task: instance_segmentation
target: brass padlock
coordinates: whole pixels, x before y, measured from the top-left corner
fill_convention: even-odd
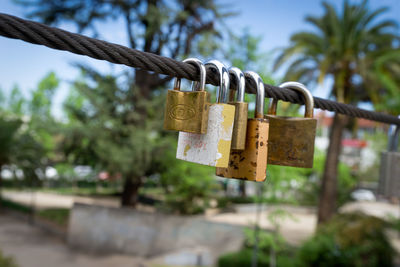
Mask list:
[[[164,129],[169,130],[180,131],[192,133],[199,133],[203,134],[207,132],[207,128],[209,108],[210,97],[209,93],[204,90],[204,87],[200,86],[196,87],[200,90],[188,91],[180,91],[181,79],[177,78],[174,83],[174,90],[168,90],[166,102],[166,107],[164,117]],[[190,63],[196,65],[200,71],[200,84],[205,84],[206,72],[204,64],[199,60],[195,58],[188,58],[182,62]]]
[[[243,72],[239,68],[235,67],[229,68],[229,72],[236,80],[237,88],[237,92],[236,101],[234,100],[234,96],[235,90],[230,89],[229,100],[228,104],[235,105],[235,113],[234,126],[233,130],[232,135],[231,149],[236,150],[245,150],[246,134],[247,129],[248,109],[248,103],[244,102],[245,88],[245,78]]]
[[[249,71],[245,73],[245,77],[249,80],[253,80],[257,86],[256,104],[255,113],[255,118],[248,119],[247,126],[246,140],[245,149],[242,151],[231,151],[228,168],[216,168],[216,175],[228,178],[244,179],[247,180],[261,182],[266,179],[267,158],[268,152],[268,136],[269,124],[268,119],[264,119],[264,94],[265,94],[263,82],[260,76],[254,72]]]
[[[313,118],[314,101],[311,94],[303,84],[296,82],[287,82],[280,85],[280,87],[292,89],[301,92],[305,99],[305,118],[276,116],[277,100],[273,99],[268,109],[268,113],[265,117],[269,119],[270,123],[268,149],[268,164],[308,168],[312,168],[313,166],[314,146],[316,131],[317,120]]]

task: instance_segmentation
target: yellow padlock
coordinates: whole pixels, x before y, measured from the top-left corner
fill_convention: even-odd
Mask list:
[[[174,83],[174,90],[168,90],[164,118],[164,129],[169,130],[180,131],[192,133],[198,133],[203,134],[207,132],[208,117],[210,97],[209,93],[204,90],[204,87],[196,87],[200,90],[190,91],[180,91],[181,79],[177,78]],[[201,61],[195,58],[188,58],[182,62],[190,63],[196,65],[200,71],[200,84],[204,84],[206,77],[206,72],[205,67]]]

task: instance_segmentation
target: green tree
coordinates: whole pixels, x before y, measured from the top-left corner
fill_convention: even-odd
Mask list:
[[[30,99],[26,99],[22,94],[18,86],[14,86],[9,95],[1,93],[3,105],[0,109],[0,169],[6,165],[12,165],[23,171],[25,181],[31,184],[39,179],[37,170],[41,170],[43,175],[46,165],[48,165],[55,147],[56,124],[51,115],[51,100],[58,85],[58,80],[54,73],[48,73],[39,83],[37,88],[32,91],[32,95]]]
[[[98,22],[104,22],[112,20],[123,21],[129,47],[144,51],[163,55],[178,59],[184,56],[197,54],[199,50],[198,44],[205,35],[210,41],[220,37],[221,19],[233,14],[212,0],[204,1],[185,1],[143,0],[115,1],[92,0],[88,1],[79,0],[69,1],[35,0],[19,0],[18,3],[30,8],[28,16],[40,19],[43,23],[54,24],[62,22],[72,22],[77,26],[79,31],[91,32],[96,36],[101,35],[96,26]],[[155,141],[159,135],[158,122],[153,122],[154,113],[160,113],[161,104],[151,109],[153,99],[164,95],[157,90],[164,87],[172,78],[152,73],[139,69],[134,69],[122,75],[127,85],[123,89],[118,87],[105,89],[98,93],[91,91],[91,102],[97,108],[102,100],[117,100],[117,102],[107,102],[110,106],[100,111],[102,118],[110,117],[109,121],[100,121],[104,124],[96,125],[88,122],[86,128],[87,133],[83,135],[86,142],[82,145],[90,146],[97,158],[101,155],[100,162],[102,167],[111,172],[121,166],[120,161],[125,163],[123,171],[125,181],[121,204],[133,206],[136,204],[138,190],[142,183],[144,177],[152,172],[151,155],[157,153],[158,145]],[[101,84],[107,83],[116,85],[112,77],[106,76],[102,78],[95,76]],[[88,118],[92,118],[90,109],[87,116],[74,116],[82,123]],[[103,94],[96,101],[94,97]],[[130,165],[126,161],[135,163]]]
[[[376,59],[394,52],[395,40],[399,38],[396,32],[397,25],[394,21],[380,18],[387,10],[387,8],[372,10],[368,7],[368,2],[364,1],[357,5],[351,4],[345,0],[340,11],[327,2],[323,2],[324,13],[321,17],[309,16],[305,20],[314,27],[314,31],[305,31],[296,33],[291,36],[291,44],[285,48],[276,61],[275,68],[279,68],[285,63],[289,63],[284,80],[297,80],[306,84],[324,81],[326,77],[331,77],[334,82],[330,92],[335,99],[340,102],[355,105],[362,101],[370,101],[377,105],[378,95],[386,92],[387,90],[374,73],[376,69]],[[348,118],[339,114],[335,114],[330,135],[330,139],[322,182],[319,206],[318,221],[323,222],[329,219],[336,212],[337,194],[337,176],[342,134],[345,127],[348,122]],[[381,90],[376,90],[378,83]]]

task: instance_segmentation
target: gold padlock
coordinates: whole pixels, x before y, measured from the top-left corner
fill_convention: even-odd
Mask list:
[[[168,90],[166,102],[166,107],[164,117],[164,129],[178,131],[203,134],[207,132],[207,128],[209,108],[210,97],[209,93],[204,90],[204,86],[198,86],[195,91],[180,91],[181,79],[177,78],[174,83],[174,90]],[[183,61],[197,66],[200,71],[200,85],[205,85],[206,73],[204,64],[199,60],[195,58],[189,58]]]
[[[245,80],[243,72],[239,68],[235,67],[229,68],[229,72],[236,80],[237,88],[237,92],[236,101],[234,100],[234,96],[235,90],[230,90],[229,96],[229,100],[228,104],[235,105],[235,111],[234,126],[233,130],[232,135],[231,149],[236,150],[245,150],[246,134],[247,129],[248,109],[248,103],[244,102],[245,88]]]
[[[228,178],[233,178],[261,182],[266,179],[267,160],[268,150],[268,136],[269,124],[268,119],[264,119],[264,94],[265,94],[263,82],[260,76],[254,72],[249,71],[245,73],[245,77],[249,80],[253,80],[257,86],[256,104],[255,113],[255,118],[248,119],[247,126],[246,140],[245,149],[242,151],[231,151],[229,160],[229,164],[227,168],[216,168],[216,175]]]
[[[316,131],[317,120],[313,118],[314,101],[311,94],[303,84],[296,82],[287,82],[280,85],[280,87],[292,89],[301,92],[305,99],[305,118],[276,116],[277,100],[273,99],[268,109],[268,113],[265,117],[270,120],[268,151],[268,164],[308,168],[312,168],[313,166],[314,146]]]

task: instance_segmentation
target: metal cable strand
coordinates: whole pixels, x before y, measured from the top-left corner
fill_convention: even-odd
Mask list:
[[[68,51],[77,54],[88,56],[97,59],[155,72],[161,74],[198,81],[200,78],[195,66],[172,59],[154,54],[133,49],[116,44],[65,31],[39,23],[23,19],[0,12],[0,35],[10,38],[23,40],[30,43],[47,46],[54,49]],[[333,101],[320,98],[314,96],[315,107],[324,110],[336,112],[350,116],[355,117],[363,118],[384,123],[400,125],[400,121],[397,117],[381,113],[364,110],[351,105],[344,104]],[[304,104],[304,100],[302,96],[295,91],[265,84],[265,96],[271,98],[299,104]],[[215,85],[218,85],[218,76],[209,71],[207,74],[207,83]],[[246,88],[247,93],[255,93],[255,85],[247,83]],[[236,89],[234,79],[230,87]]]

